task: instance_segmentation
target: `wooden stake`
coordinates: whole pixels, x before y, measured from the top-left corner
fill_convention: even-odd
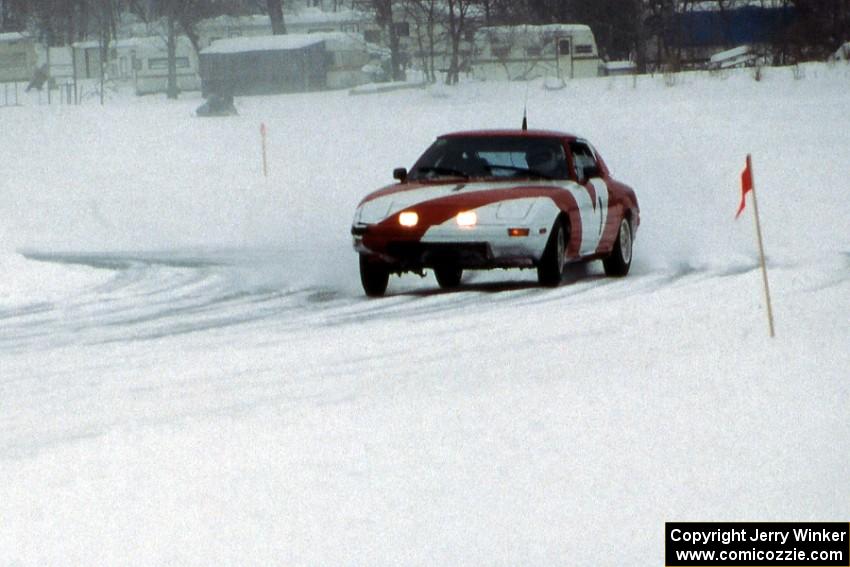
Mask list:
[[[775,337],[773,316],[766,264],[758,209],[755,185],[750,153],[746,159],[748,169],[752,178],[752,191],[753,205],[756,229],[763,279],[767,310],[770,337]]]

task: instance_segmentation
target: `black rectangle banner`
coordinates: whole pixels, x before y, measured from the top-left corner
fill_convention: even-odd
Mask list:
[[[706,566],[751,567],[797,566],[814,567],[850,567],[850,523],[815,522],[666,522],[665,527],[665,567],[697,567]]]

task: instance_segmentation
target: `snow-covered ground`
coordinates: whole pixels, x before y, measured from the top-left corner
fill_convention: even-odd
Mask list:
[[[0,107],[0,565],[458,565],[661,565],[665,520],[847,520],[850,515],[850,229],[844,204],[850,160],[850,66],[808,66],[799,81],[789,69],[767,69],[760,83],[745,71],[716,75],[681,75],[671,88],[661,76],[574,81],[558,92],[521,84],[481,84],[351,97],[342,92],[237,99],[240,116],[201,120],[191,115],[199,99],[117,98],[105,105]],[[348,232],[354,208],[364,193],[389,182],[393,166],[409,165],[437,134],[456,129],[518,126],[527,96],[530,125],[582,133],[596,145],[617,177],[636,187],[643,211],[631,275],[623,280],[606,280],[597,266],[576,269],[558,290],[537,288],[533,271],[469,274],[461,292],[440,293],[432,276],[393,278],[386,299],[364,299]],[[752,152],[778,336],[768,339],[751,207],[735,222],[745,154]],[[262,176],[259,124],[268,126],[269,178]]]

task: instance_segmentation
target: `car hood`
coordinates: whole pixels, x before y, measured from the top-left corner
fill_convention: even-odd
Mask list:
[[[496,202],[533,197],[543,197],[576,183],[566,180],[557,180],[465,181],[459,179],[455,182],[437,183],[404,183],[392,185],[374,192],[363,199],[358,210],[358,221],[366,223],[374,223],[405,209],[420,206],[434,206],[458,208],[475,208]]]

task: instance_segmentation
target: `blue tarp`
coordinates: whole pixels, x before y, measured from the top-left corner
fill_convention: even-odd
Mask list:
[[[796,15],[794,8],[765,8],[754,6],[749,6],[732,10],[720,11],[696,11],[676,14],[672,23],[667,29],[665,40],[669,45],[684,47],[706,47],[766,43],[776,40],[795,21]]]

